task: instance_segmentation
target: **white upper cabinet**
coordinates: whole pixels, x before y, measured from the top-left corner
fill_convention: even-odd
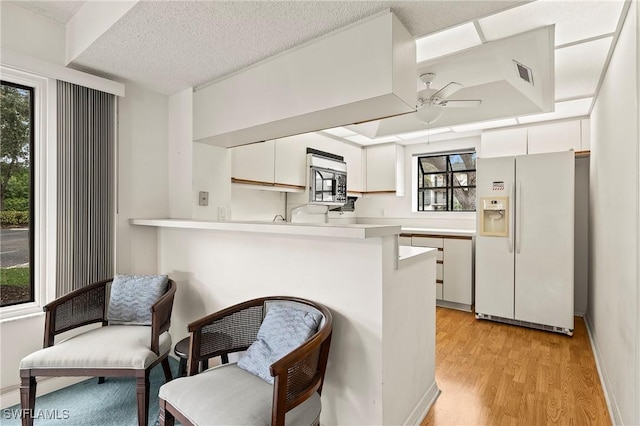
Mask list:
[[[238,183],[257,184],[274,184],[275,147],[275,140],[268,141],[242,146],[236,147],[231,150],[231,173],[232,182]]]
[[[307,133],[304,134],[277,139],[275,147],[275,184],[282,186],[305,187],[306,183],[307,164],[306,149],[311,148],[329,153],[343,156],[343,142],[338,141],[317,133]]]
[[[526,127],[511,128],[486,131],[482,132],[479,158],[485,158],[568,151],[573,149],[575,151],[589,151],[590,147],[589,119],[572,120],[533,125]]]
[[[344,157],[347,164],[348,182],[348,192],[362,193],[362,161],[363,151],[360,147],[345,143],[317,133],[308,133],[254,144],[231,148],[232,158],[232,182],[238,183],[272,187],[276,190],[296,192],[305,190],[307,178],[307,147]]]
[[[573,150],[577,151],[581,150],[581,120],[575,120],[573,121],[566,121],[532,126],[528,127],[528,154],[557,152]]]
[[[343,156],[347,164],[347,187],[348,193],[355,193],[360,194],[364,192],[363,175],[363,159],[364,151],[361,147],[345,143],[342,145],[342,152],[338,154]]]
[[[369,194],[382,193],[394,193],[399,196],[404,195],[404,146],[394,144],[370,145],[365,148],[366,166],[366,188],[365,193]]]
[[[481,136],[481,140],[479,157],[484,158],[501,157],[508,156],[523,155],[527,153],[527,128],[516,128],[514,129],[508,129],[488,131],[484,131]]]
[[[306,184],[306,152],[305,135],[299,135],[276,140],[275,149],[275,183],[282,185],[289,185],[298,186],[304,188]]]

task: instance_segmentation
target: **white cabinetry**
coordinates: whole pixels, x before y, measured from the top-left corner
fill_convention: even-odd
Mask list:
[[[470,311],[473,303],[473,242],[472,237],[450,236],[433,236],[411,235],[411,246],[438,248],[436,271],[436,303],[441,306]],[[407,238],[407,234],[403,234],[400,238]]]
[[[436,264],[436,301],[443,301],[444,289],[444,247],[443,238],[439,237],[434,237],[412,236],[412,246],[436,248],[438,249]]]
[[[471,289],[472,277],[472,240],[468,239],[462,239],[444,238],[444,277],[446,277],[446,285],[443,286],[443,299],[449,301],[466,305],[472,305],[472,293]]]
[[[404,146],[393,144],[378,145],[368,146],[365,149],[366,165],[366,193],[370,194],[381,193],[394,193],[399,196],[405,195],[404,180]]]
[[[517,128],[513,129],[507,129],[482,132],[479,157],[484,158],[501,157],[508,156],[523,155],[527,153],[527,128]]]
[[[310,148],[342,156],[347,163],[348,173],[348,192],[363,193],[362,164],[363,152],[362,148],[333,139],[317,133],[308,133],[254,144],[231,148],[232,156],[232,182],[236,183],[256,185],[263,189],[270,187],[275,190],[300,192],[305,190],[307,175],[307,162],[306,149]]]
[[[274,183],[274,174],[275,158],[274,153],[275,143],[274,139],[264,142],[237,147],[233,148],[231,152],[231,163],[232,182],[238,183],[257,184],[263,184],[265,185]]]
[[[342,143],[342,152],[337,153],[343,156],[347,164],[347,189],[349,193],[355,193],[360,194],[364,192],[363,175],[363,148],[346,143]]]
[[[304,188],[306,184],[306,144],[304,138],[305,135],[299,135],[280,139],[277,139],[275,145],[275,183],[283,185],[290,185]]]
[[[540,124],[533,124],[527,127],[521,127],[486,131],[482,133],[479,155],[480,158],[490,158],[554,152],[562,152],[571,150],[578,151],[590,151],[590,132],[588,119],[581,120],[572,120]]]
[[[528,129],[528,154],[568,151],[572,149],[576,151],[581,151],[581,123],[579,119],[574,121],[568,121],[531,126]]]

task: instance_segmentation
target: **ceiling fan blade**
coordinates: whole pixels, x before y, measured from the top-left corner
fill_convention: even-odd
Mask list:
[[[478,106],[483,102],[480,100],[444,100],[439,103],[440,106],[451,108],[466,107],[474,107]]]
[[[455,82],[451,82],[445,86],[434,94],[433,93],[432,98],[443,100],[455,93],[463,87],[464,86],[460,84]]]

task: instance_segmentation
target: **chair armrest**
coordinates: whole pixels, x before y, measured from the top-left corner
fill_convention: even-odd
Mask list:
[[[102,322],[103,326],[107,324],[106,317],[106,308],[107,302],[106,298],[107,286],[113,279],[112,278],[97,282],[76,290],[51,302],[43,307],[45,314],[45,331],[43,347],[53,346],[56,335],[69,330],[93,323]]]
[[[187,325],[190,333],[190,342],[188,362],[188,376],[197,374],[198,365],[201,360],[230,353],[246,350],[256,339],[258,331],[263,319],[264,297],[235,305],[197,320]]]
[[[159,338],[162,333],[169,330],[172,310],[175,295],[177,286],[173,280],[169,279],[167,290],[151,308],[152,313],[151,340],[151,350],[157,355],[159,355]]]
[[[332,318],[329,310],[323,307],[322,311],[325,318],[325,323],[317,333],[299,347],[275,362],[270,367],[270,372],[274,380],[274,387],[272,411],[272,425],[284,425],[285,413],[294,408],[307,399],[315,392],[321,394],[331,341],[332,333]]]

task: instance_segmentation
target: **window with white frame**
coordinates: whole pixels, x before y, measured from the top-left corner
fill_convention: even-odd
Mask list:
[[[55,255],[47,244],[47,231],[48,215],[54,211],[46,194],[55,191],[55,181],[49,174],[51,160],[46,138],[56,130],[48,127],[51,106],[48,101],[52,100],[50,79],[2,65],[0,69],[0,76],[2,93],[0,127],[2,141],[0,171],[3,188],[2,223],[0,246],[0,290],[2,301],[0,305],[0,320],[11,318],[27,314],[42,312],[42,306],[50,300],[52,282],[48,277],[48,264],[55,260]]]
[[[2,228],[0,232],[0,307],[34,302],[34,277],[30,266],[33,255],[32,217],[33,213],[33,183],[34,114],[35,108],[34,87],[1,80],[0,85],[0,176],[0,216]]]
[[[429,155],[422,155],[417,157],[417,183],[416,187],[417,211],[476,211],[476,153],[472,151],[464,152]]]

